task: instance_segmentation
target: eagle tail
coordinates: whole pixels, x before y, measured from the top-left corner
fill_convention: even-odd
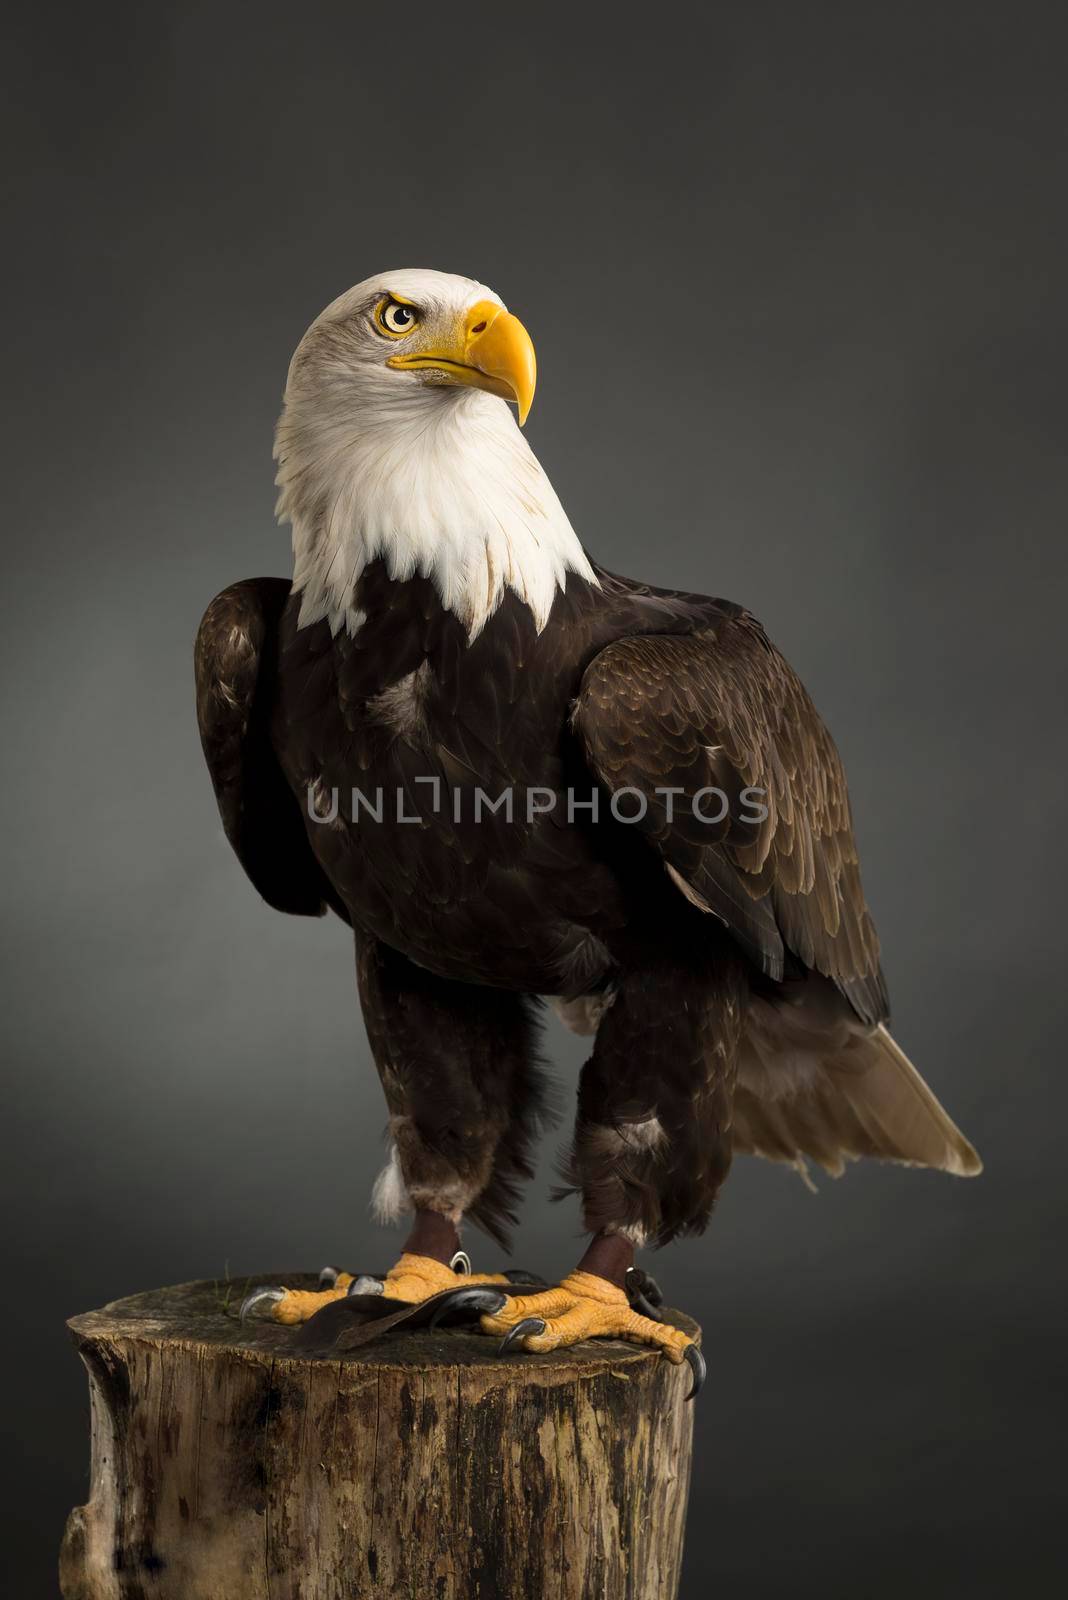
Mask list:
[[[851,1029],[829,1049],[819,1050],[814,1039],[806,1040],[807,1049],[772,1055],[758,1031],[750,1031],[742,1057],[734,1109],[734,1150],[794,1164],[804,1176],[809,1159],[833,1176],[840,1176],[847,1161],[866,1157],[941,1170],[959,1176],[975,1176],[983,1169],[980,1157],[882,1023],[872,1030]]]
[[[977,1176],[982,1170],[982,1162],[976,1150],[947,1112],[922,1076],[896,1042],[885,1025],[881,1024],[875,1029],[873,1040],[877,1057],[877,1070],[870,1077],[865,1100],[876,1113],[885,1097],[888,1131],[905,1152],[916,1151],[912,1159],[957,1176]]]

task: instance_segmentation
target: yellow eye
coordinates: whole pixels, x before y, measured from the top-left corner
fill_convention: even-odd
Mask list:
[[[395,338],[404,337],[414,329],[419,320],[417,311],[413,306],[391,299],[383,300],[376,308],[375,319],[381,331]]]

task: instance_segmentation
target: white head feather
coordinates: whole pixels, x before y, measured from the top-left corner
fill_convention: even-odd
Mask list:
[[[294,588],[302,594],[300,625],[328,618],[332,630],[355,632],[363,620],[353,603],[356,586],[366,564],[381,556],[391,577],[402,580],[420,572],[433,582],[443,602],[475,637],[510,587],[529,606],[540,631],[569,570],[595,582],[588,559],[543,469],[529,448],[506,401],[479,388],[452,386],[434,371],[400,371],[385,364],[397,348],[376,329],[373,309],[390,293],[417,306],[424,326],[455,321],[480,300],[503,304],[489,288],[465,278],[423,270],[403,270],[370,278],[332,302],[309,328],[293,357],[275,443],[279,518],[293,524]]]

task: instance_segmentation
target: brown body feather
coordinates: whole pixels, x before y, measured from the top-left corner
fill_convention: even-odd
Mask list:
[[[354,637],[297,624],[297,604],[281,580],[254,580],[223,592],[208,610],[197,643],[198,712],[204,748],[227,834],[252,881],[272,906],[312,915],[330,906],[355,927],[368,1032],[389,1099],[402,1190],[504,1229],[544,1097],[534,1056],[529,996],[595,997],[583,1013],[602,1019],[592,1058],[583,1075],[572,1171],[590,1223],[660,1240],[704,1225],[735,1148],[791,1161],[808,1155],[831,1170],[860,1153],[973,1171],[976,1157],[880,1026],[888,1014],[875,930],[863,898],[844,776],[833,744],[797,678],[752,617],[730,603],[654,589],[600,572],[598,585],[572,577],[539,634],[526,607],[510,593],[473,642],[423,577],[394,582],[377,562],[364,571],[356,601],[367,619]],[[628,826],[609,815],[606,795],[626,787],[647,802],[643,821]],[[713,786],[731,799],[728,818],[714,825],[693,815],[691,797]],[[755,826],[738,815],[744,790],[762,789],[768,816]],[[511,792],[512,815],[475,810],[476,788],[492,800]],[[566,808],[569,787],[580,800],[601,793],[601,816]],[[679,790],[671,807],[657,789]]]

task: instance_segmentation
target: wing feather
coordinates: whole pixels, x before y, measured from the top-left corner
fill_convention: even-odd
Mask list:
[[[198,726],[225,833],[248,877],[265,900],[276,909],[294,914],[320,916],[330,907],[348,921],[347,912],[319,866],[309,844],[299,802],[287,784],[271,745],[270,720],[273,703],[279,622],[290,591],[289,582],[263,577],[234,584],[213,600],[199,626],[194,657]]]
[[[797,963],[832,979],[865,1023],[883,1021],[888,1011],[875,928],[864,899],[844,774],[835,745],[797,677],[754,619],[744,612],[725,616],[698,633],[644,635],[616,641],[597,655],[584,674],[572,721],[589,765],[606,789],[638,788],[649,802],[642,828],[690,900],[726,920],[747,953],[767,976],[779,982]],[[700,789],[718,787],[731,801],[728,816],[719,823],[701,821],[689,801]],[[765,818],[745,823],[738,803],[745,789],[762,791]]]

